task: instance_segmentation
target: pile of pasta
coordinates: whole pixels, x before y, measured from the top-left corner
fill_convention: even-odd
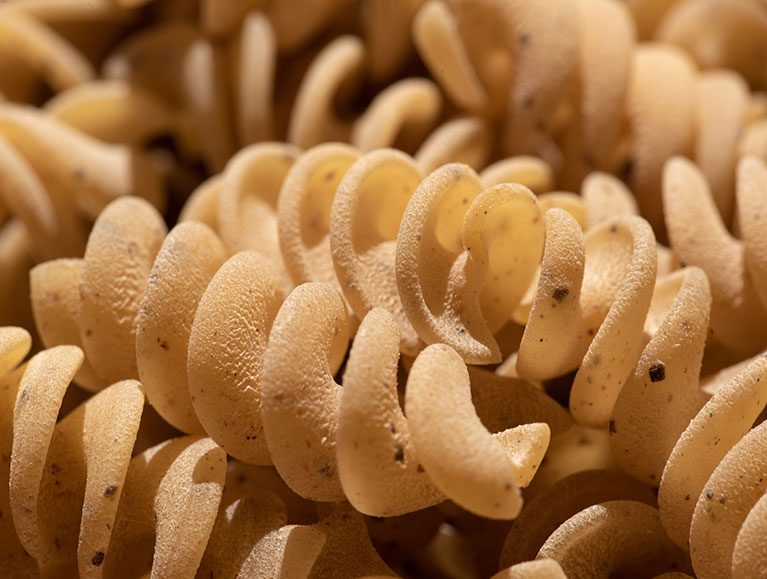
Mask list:
[[[592,577],[745,577],[767,575],[767,231],[767,4],[759,0],[14,0],[0,3],[0,573],[5,577],[448,577],[453,579]]]

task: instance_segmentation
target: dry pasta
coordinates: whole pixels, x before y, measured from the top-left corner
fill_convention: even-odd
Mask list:
[[[767,165],[765,0],[241,0],[5,0],[0,11],[0,575],[12,577],[413,577],[462,579],[583,576],[742,577],[764,574],[764,353],[767,349],[767,247],[763,227]]]

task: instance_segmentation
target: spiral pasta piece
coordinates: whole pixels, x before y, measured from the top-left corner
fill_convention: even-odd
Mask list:
[[[344,496],[339,479],[336,455],[338,411],[341,394],[333,375],[340,365],[349,340],[349,320],[343,300],[330,284],[308,283],[300,286],[287,297],[275,318],[264,357],[262,376],[262,412],[264,432],[272,459],[281,476],[296,493],[313,500],[332,501],[342,500]],[[296,364],[296,360],[302,360],[304,364]]]
[[[681,547],[687,547],[696,498],[703,495],[706,482],[728,452],[749,430],[754,421],[767,403],[764,375],[767,370],[767,358],[759,356],[723,385],[689,423],[677,442],[666,464],[661,481],[658,497],[661,519],[669,535]]]
[[[435,486],[418,461],[418,454],[411,436],[408,421],[400,408],[397,392],[397,365],[399,357],[399,334],[395,321],[386,310],[375,308],[365,316],[356,335],[349,357],[343,379],[343,390],[340,401],[337,436],[337,456],[340,482],[349,501],[358,511],[375,516],[395,516],[437,504],[446,498]]]
[[[673,251],[687,264],[699,266],[705,271],[710,281],[712,298],[711,323],[714,338],[730,349],[747,355],[755,353],[767,340],[765,333],[765,315],[753,282],[746,273],[743,243],[731,236],[725,227],[718,213],[705,178],[694,164],[682,158],[673,158],[668,162],[664,171],[663,195],[667,226]]]
[[[80,334],[80,303],[79,290],[83,265],[83,259],[59,259],[39,264],[30,270],[30,295],[36,327],[43,343],[46,348],[63,345],[74,345],[84,349]],[[102,390],[107,384],[96,372],[88,360],[84,359],[74,379],[77,384],[90,391]]]
[[[540,210],[532,193],[524,187],[510,184],[499,185],[483,190],[475,172],[466,165],[450,164],[435,171],[418,186],[403,216],[397,242],[397,284],[406,314],[421,338],[428,343],[443,343],[453,346],[467,362],[484,364],[500,361],[500,351],[491,334],[508,320],[527,288],[539,259],[543,238]]]
[[[514,522],[505,540],[500,563],[500,567],[508,567],[534,559],[539,550],[554,531],[572,516],[593,505],[615,500],[632,500],[654,506],[655,498],[651,489],[619,472],[600,470],[589,470],[572,474],[558,481],[532,499]]]
[[[271,464],[261,411],[264,401],[264,359],[268,338],[275,316],[283,298],[280,281],[270,269],[270,264],[256,253],[247,251],[236,254],[220,267],[201,294],[189,331],[188,356],[184,362],[189,382],[186,394],[200,423],[207,433],[231,455],[248,463],[259,464]]]
[[[406,315],[398,288],[395,257],[397,245],[397,232],[409,199],[421,180],[421,173],[412,158],[400,152],[386,149],[362,155],[347,171],[336,190],[330,216],[330,245],[336,277],[346,299],[357,317],[361,319],[374,307],[383,307],[397,320],[401,341],[401,352],[414,357],[423,346],[421,339],[412,326]]]
[[[658,324],[630,376],[622,387],[613,407],[609,424],[612,448],[617,461],[625,471],[653,486],[659,482],[668,458],[682,433],[707,400],[707,396],[699,389],[699,374],[709,322],[710,294],[706,275],[698,268],[690,267],[658,280],[646,326]]]
[[[136,358],[137,370],[148,400],[167,422],[187,433],[201,433],[202,429],[194,409],[187,372],[188,353],[192,327],[203,293],[216,272],[223,265],[227,254],[222,242],[207,226],[194,222],[177,225],[165,237],[154,261],[140,305],[136,322]]]
[[[115,201],[101,213],[88,240],[82,268],[80,287],[80,332],[86,354],[97,373],[108,382],[138,376],[136,357],[136,325],[151,269],[167,231],[163,220],[153,207],[139,198],[125,197]]]
[[[481,423],[470,401],[469,376],[461,357],[447,345],[437,344],[428,347],[418,356],[409,375],[405,406],[412,437],[419,454],[419,459],[436,486],[450,498],[469,510],[490,518],[505,519],[516,517],[523,506],[519,486],[527,486],[533,477],[548,444],[550,432],[546,424],[530,424],[507,430],[493,437]],[[456,431],[462,431],[460,438],[456,441]],[[479,456],[493,458],[478,461]]]
[[[658,517],[658,511],[651,506],[631,500],[619,500],[607,502],[587,508],[566,521],[551,535],[538,553],[538,558],[550,558],[558,562],[568,577],[593,577],[612,573],[645,574],[657,574],[671,570],[691,571],[687,555],[667,538]]]

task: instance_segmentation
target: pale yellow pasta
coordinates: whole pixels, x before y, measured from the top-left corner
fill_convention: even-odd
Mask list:
[[[376,149],[397,146],[400,150],[411,151],[417,147],[436,123],[442,107],[442,98],[437,86],[430,80],[418,78],[411,78],[399,81],[386,88],[375,97],[366,111],[356,120],[350,136],[351,143],[366,152]]]
[[[224,78],[226,66],[225,56],[222,50],[206,40],[197,40],[192,43],[184,57],[182,67],[182,81],[185,88],[185,95],[195,126],[202,155],[209,169],[214,172],[220,172],[235,152],[233,137],[230,127],[232,111],[229,106],[229,96]]]
[[[472,403],[478,416],[486,428],[494,434],[510,427],[536,422],[545,422],[550,427],[552,437],[562,433],[573,427],[573,422],[567,411],[558,403],[543,391],[541,387],[517,378],[498,375],[479,367],[468,366],[471,388]]]
[[[396,323],[386,310],[374,308],[364,318],[354,340],[344,373],[338,420],[337,443],[337,457],[340,481],[347,498],[356,509],[365,514],[382,517],[395,516],[437,504],[447,498],[434,485],[419,462],[419,457],[411,436],[407,419],[401,410],[397,393],[397,372],[400,338]]]
[[[412,51],[411,46],[411,23],[415,13],[424,0],[363,0],[360,17],[365,41],[368,72],[375,81],[379,82],[388,80],[398,72]]]
[[[442,165],[452,162],[464,163],[477,170],[485,166],[490,153],[492,135],[489,125],[479,117],[460,117],[446,122],[432,132],[420,146],[414,156],[423,174],[428,174]]]
[[[750,576],[764,576],[767,572],[767,552],[764,540],[767,522],[767,494],[763,494],[748,514],[739,530],[733,550],[731,577]]]
[[[199,305],[189,331],[188,357],[186,363],[190,401],[205,431],[231,455],[247,463],[271,464],[261,413],[264,395],[264,356],[272,323],[283,298],[280,279],[275,274],[267,261],[255,252],[245,251],[235,255],[220,267],[204,290],[200,287]]]
[[[120,79],[131,82],[153,91],[169,102],[178,105],[186,104],[185,85],[182,81],[182,66],[190,47],[200,36],[198,31],[188,22],[165,22],[153,27],[147,28],[132,36],[119,46],[107,57],[102,65],[103,75],[109,79]]]
[[[694,159],[705,176],[723,221],[728,226],[732,221],[734,207],[735,173],[737,149],[736,145],[745,123],[749,96],[747,83],[736,73],[731,71],[712,71],[701,73],[697,83],[696,135]]]
[[[327,45],[318,54],[303,77],[295,99],[287,133],[287,141],[297,146],[305,149],[325,141],[347,140],[350,127],[335,118],[332,108],[333,101],[342,85],[359,74],[364,60],[364,47],[358,38],[351,36],[342,36]]]
[[[140,576],[165,577],[192,576],[199,566],[215,520],[222,493],[226,471],[226,455],[210,438],[182,437],[163,442],[134,457],[130,462],[122,495],[113,527],[109,551],[102,560],[105,577]]]
[[[268,534],[284,526],[287,522],[287,513],[284,503],[277,495],[268,490],[258,489],[246,497],[236,498],[229,490],[229,474],[214,525],[197,573],[203,576],[248,576],[257,572],[257,568],[249,569],[250,560],[258,556],[258,543]]]
[[[697,498],[703,495],[706,481],[729,450],[748,432],[756,418],[767,403],[767,359],[762,354],[719,389],[691,421],[677,442],[666,464],[660,486],[658,497],[661,519],[670,537],[680,546],[687,547],[690,527]]]
[[[339,479],[336,455],[337,428],[341,389],[333,377],[343,359],[349,340],[349,321],[344,301],[331,284],[308,283],[297,287],[286,299],[275,319],[264,356],[261,387],[263,424],[270,455],[279,473],[291,488],[300,495],[311,500],[338,501],[344,498]]]
[[[525,154],[536,153],[550,128],[551,121],[567,87],[575,77],[578,57],[577,42],[577,5],[569,0],[558,0],[551,2],[530,4],[522,1],[499,3],[499,10],[508,31],[508,42],[514,54],[514,75],[506,110],[507,118],[504,134],[504,144],[509,154]]]
[[[199,4],[199,16],[201,29],[214,37],[224,37],[231,34],[248,15],[264,6],[264,0],[201,0]]]
[[[81,275],[80,292],[80,334],[87,357],[98,374],[107,382],[138,376],[136,357],[136,327],[141,301],[144,295],[153,263],[167,232],[165,224],[155,209],[145,201],[135,197],[124,197],[113,202],[100,214],[88,239]]]
[[[52,29],[35,19],[18,12],[3,11],[0,15],[0,52],[4,53],[3,58],[21,58],[34,68],[56,92],[93,79],[95,73],[90,62],[69,43]]]
[[[492,334],[507,322],[531,281],[540,258],[543,242],[543,226],[539,206],[532,193],[525,186],[502,184],[483,190],[477,174],[467,165],[451,164],[442,167],[424,179],[414,192],[402,218],[397,243],[397,284],[406,314],[421,338],[427,343],[446,343],[455,348],[468,363],[486,364],[500,361],[500,352]]]
[[[763,223],[765,203],[767,202],[767,166],[764,159],[748,156],[741,159],[737,168],[737,219],[741,234],[746,271],[752,282],[763,309],[767,307],[767,238]]]
[[[333,283],[337,284],[330,246],[330,219],[333,202],[339,183],[347,171],[360,156],[359,151],[345,144],[327,143],[312,148],[299,156],[285,177],[277,201],[280,247],[285,266],[294,284],[299,284],[312,281]]]
[[[11,506],[20,539],[37,559],[53,563],[63,563],[76,557],[81,577],[100,576],[99,567],[107,550],[120,496],[144,404],[144,397],[139,383],[131,380],[117,383],[91,398],[54,426],[63,393],[83,354],[73,346],[63,346],[43,352],[31,360],[21,382],[14,419],[14,448],[11,464]],[[57,388],[48,390],[47,378],[53,373],[58,374]],[[30,502],[27,493],[36,487],[37,491]]]
[[[398,292],[395,259],[398,232],[403,213],[412,194],[422,177],[415,160],[403,153],[389,148],[364,155],[347,170],[336,191],[330,215],[330,242],[335,274],[344,296],[360,320],[374,307],[383,307],[397,320],[401,341],[400,348],[405,355],[415,356],[422,347],[423,343],[407,318]]]
[[[658,24],[668,9],[680,0],[626,0],[626,3],[632,13],[633,19],[639,36],[643,41],[651,38]]]
[[[639,356],[642,347],[640,331],[650,304],[655,275],[656,250],[652,233],[646,222],[635,217],[609,222],[591,230],[584,239],[580,228],[570,215],[558,208],[546,213],[547,239],[538,287],[518,355],[517,370],[522,378],[537,380],[558,376],[580,367],[571,391],[570,408],[576,420],[586,424],[604,426],[620,389]],[[563,327],[573,328],[565,334],[558,330]]]
[[[566,579],[566,575],[557,562],[551,559],[542,559],[544,560],[522,562],[501,571],[491,577],[491,579]]]
[[[554,185],[554,177],[553,170],[546,161],[537,157],[527,156],[519,156],[503,159],[481,170],[480,179],[484,188],[503,183],[518,183],[527,187],[537,195],[552,190]]]
[[[34,253],[38,259],[48,259],[70,252],[76,252],[82,250],[81,239],[73,232],[63,231],[54,206],[42,182],[22,156],[11,146],[7,140],[0,136],[0,200],[9,212],[22,222],[28,230],[34,245]]]
[[[576,4],[576,17],[578,29],[578,74],[576,82],[576,112],[564,138],[564,170],[560,180],[563,186],[577,188],[587,174],[594,170],[610,170],[613,156],[621,134],[631,61],[636,35],[629,11],[623,4],[609,0],[578,0]]]
[[[384,562],[370,541],[362,516],[348,505],[342,503],[337,505],[321,520],[312,527],[325,532],[326,538],[325,543],[308,577],[310,579],[319,579],[337,574],[340,570],[349,577],[359,577],[367,575],[376,575],[390,577],[396,575]]]
[[[195,413],[187,377],[187,356],[192,326],[199,303],[211,279],[227,258],[227,253],[219,237],[205,225],[195,222],[189,222],[175,226],[165,238],[154,261],[140,305],[136,325],[136,359],[139,378],[144,386],[148,401],[168,423],[186,433],[202,433],[202,427]],[[213,382],[214,388],[219,384]]]
[[[663,194],[665,217],[672,249],[684,263],[701,267],[709,278],[712,296],[711,327],[714,339],[736,352],[747,355],[754,353],[767,342],[767,317],[760,302],[754,283],[746,273],[745,252],[743,243],[730,235],[720,217],[703,174],[692,162],[679,157],[669,159],[664,170]]]
[[[122,80],[105,80],[80,84],[60,93],[46,103],[45,110],[51,117],[103,142],[140,145],[153,136],[175,130],[181,114],[175,112],[152,92],[141,87]]]
[[[518,518],[514,521],[504,543],[500,563],[500,567],[507,567],[534,559],[541,547],[552,533],[564,522],[581,511],[596,504],[614,500],[632,500],[655,506],[655,497],[652,489],[620,472],[601,470],[588,470],[572,474],[556,482],[529,501]]]
[[[236,124],[238,140],[241,147],[260,141],[270,140],[274,131],[273,106],[273,96],[276,62],[276,41],[272,28],[264,15],[258,12],[251,12],[244,20],[240,31],[239,48],[236,54],[236,73],[235,78],[239,81],[233,89],[236,106]],[[211,6],[223,4],[211,1],[206,3]]]
[[[763,89],[767,84],[767,75],[764,70],[763,55],[767,47],[767,16],[759,3],[751,0],[687,0],[676,4],[667,13],[656,29],[655,36],[659,40],[675,44],[685,49],[698,63],[702,68],[730,68],[741,74],[752,85]]]
[[[587,220],[586,207],[582,196],[575,193],[564,191],[550,191],[538,195],[537,199],[543,214],[553,208],[558,208],[567,211],[576,221],[583,230],[587,230]]]
[[[30,296],[36,327],[42,342],[46,348],[62,345],[73,345],[83,348],[82,340],[80,336],[80,314],[79,289],[83,264],[83,259],[59,259],[39,264],[29,271],[30,285]],[[73,381],[87,390],[94,392],[104,388],[107,384],[95,371],[88,360],[85,358]]]
[[[278,43],[279,52],[293,52],[301,48],[323,30],[333,19],[341,14],[350,4],[350,0],[294,0],[290,2],[272,2],[267,6],[266,13],[272,23]],[[301,18],[296,18],[297,12],[306,16]]]
[[[10,458],[12,450],[13,430],[13,410],[22,376],[27,366],[23,364],[10,371],[4,370],[0,376],[0,513],[0,559],[3,563],[4,572],[11,577],[36,577],[38,563],[25,549],[18,537],[11,514],[9,492]],[[0,364],[13,368],[10,362],[17,363],[27,352],[30,340],[27,333],[20,328],[4,327],[0,329],[0,351]],[[26,347],[21,346],[26,341]]]
[[[761,119],[748,125],[743,132],[738,142],[737,151],[738,157],[744,157],[748,155],[753,155],[767,162],[767,119]]]
[[[413,40],[421,57],[450,99],[460,107],[472,111],[478,111],[487,103],[488,97],[473,67],[462,41],[456,18],[446,3],[441,0],[429,0],[419,9],[413,21]]]
[[[218,230],[219,219],[218,215],[220,191],[223,177],[219,174],[209,178],[198,186],[190,195],[180,213],[178,220],[179,223],[190,221],[197,221],[206,225],[214,231]]]
[[[659,520],[658,511],[651,506],[631,500],[618,500],[607,502],[587,508],[566,521],[551,535],[538,553],[538,559],[553,559],[558,562],[569,578],[608,576],[612,574],[639,575],[650,576],[672,570],[691,571],[687,554],[668,539]]]
[[[231,254],[246,250],[256,250],[270,260],[279,271],[284,271],[278,236],[277,201],[279,192],[286,176],[299,154],[299,150],[290,145],[279,143],[260,143],[242,149],[228,162],[220,185],[217,230]],[[287,274],[283,274],[283,285],[288,292],[292,286]]]
[[[729,577],[733,552],[738,533],[749,512],[765,493],[765,457],[767,453],[767,423],[762,423],[754,428],[730,449],[711,475],[697,501],[692,519],[689,538],[692,563],[698,577]]]
[[[15,219],[11,219],[0,228],[0,270],[3,274],[0,278],[0,323],[19,326],[30,329],[34,328],[34,321],[30,305],[28,300],[29,290],[28,272],[34,264],[31,256],[32,250],[32,245],[29,234],[23,224]]]
[[[708,398],[699,388],[699,375],[708,329],[711,298],[707,278],[700,268],[689,267],[658,280],[645,327],[645,333],[651,337],[633,371],[620,390],[611,414],[609,428],[614,456],[625,471],[651,485],[659,484],[667,460],[681,434]]]
[[[592,172],[584,179],[581,188],[581,194],[583,198],[588,226],[590,228],[616,217],[635,215],[639,215],[637,203],[631,192],[625,184],[615,177],[606,173],[598,172]]]
[[[2,104],[0,108],[0,135],[16,148],[35,171],[55,203],[61,219],[61,211],[68,211],[66,225],[72,227],[70,223],[80,225],[72,215],[75,205],[93,218],[111,201],[120,196],[135,194],[146,198],[156,204],[160,202],[162,191],[156,171],[145,157],[127,147],[102,143],[28,107],[12,104]]]
[[[695,102],[697,94],[696,73],[694,64],[686,53],[671,46],[653,43],[640,45],[633,53],[627,103],[627,115],[630,126],[630,157],[631,161],[630,182],[643,217],[659,232],[663,229],[664,208],[668,211],[662,204],[660,195],[663,169],[666,160],[675,155],[690,154],[693,141]]]
[[[527,486],[534,475],[548,444],[550,431],[546,424],[536,423],[510,429],[493,436],[481,423],[470,401],[469,376],[461,357],[447,345],[437,344],[427,347],[416,359],[408,378],[405,406],[412,439],[417,449],[420,462],[437,487],[454,501],[468,510],[489,518],[508,519],[516,517],[523,506],[519,486]]]

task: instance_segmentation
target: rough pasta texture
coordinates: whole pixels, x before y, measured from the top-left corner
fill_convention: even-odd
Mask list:
[[[764,0],[8,0],[0,3],[0,577],[347,578],[400,576],[426,579],[649,577],[739,578],[765,575],[767,516],[767,232],[767,5]]]

